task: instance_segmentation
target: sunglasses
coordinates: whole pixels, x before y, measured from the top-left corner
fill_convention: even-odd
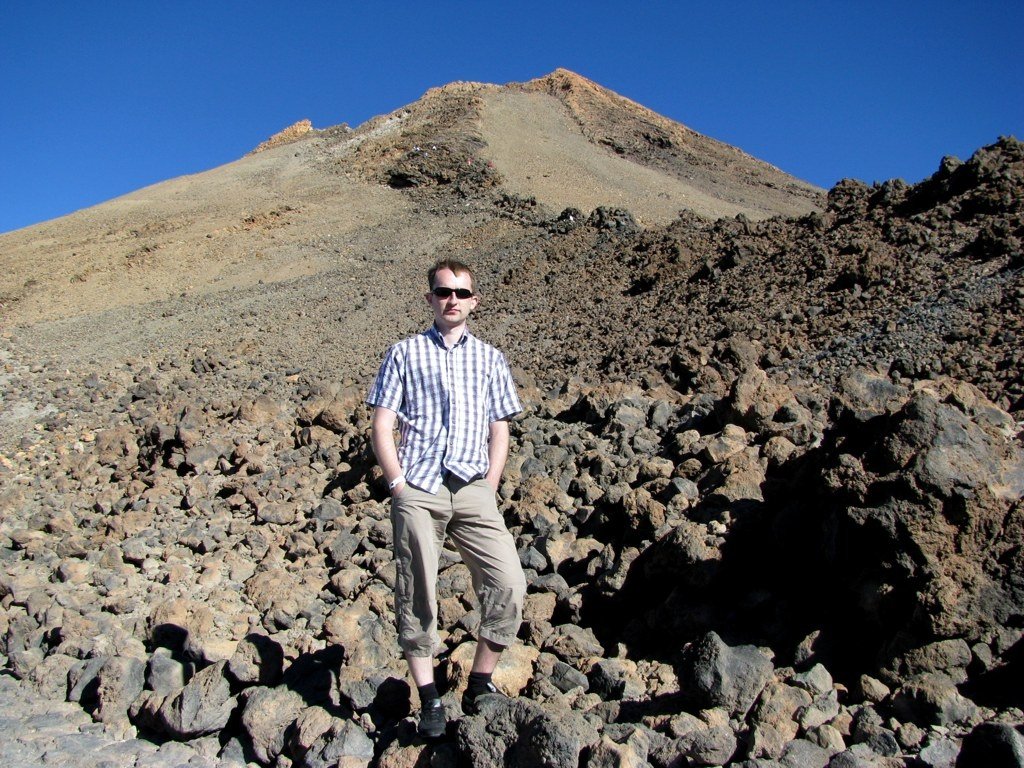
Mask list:
[[[448,299],[453,293],[457,298],[462,300],[471,298],[475,295],[472,290],[464,288],[434,287],[431,292],[435,296],[442,299]]]

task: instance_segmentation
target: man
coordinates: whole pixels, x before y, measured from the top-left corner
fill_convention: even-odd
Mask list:
[[[519,628],[526,583],[514,542],[497,508],[496,496],[509,448],[508,418],[522,410],[504,355],[468,332],[466,320],[479,303],[469,266],[454,260],[442,260],[429,270],[426,300],[433,310],[434,322],[426,331],[393,345],[387,352],[367,401],[373,408],[372,447],[390,490],[396,566],[396,611],[399,641],[419,693],[421,707],[418,730],[425,739],[440,736],[447,727],[446,713],[435,683],[433,658],[438,646],[436,583],[440,553],[446,536],[450,537],[470,571],[481,614],[475,657],[461,708],[468,714],[476,713],[479,696],[498,693],[490,678],[503,649],[513,641]],[[393,431],[400,422],[400,442],[396,445]]]

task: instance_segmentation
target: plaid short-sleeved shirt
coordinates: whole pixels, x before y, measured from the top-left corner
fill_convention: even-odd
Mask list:
[[[485,475],[489,468],[488,449],[489,424],[521,412],[521,406],[507,362],[500,351],[465,331],[459,342],[449,349],[435,325],[426,331],[397,343],[388,350],[367,399],[369,405],[393,410],[398,414],[400,425],[399,459],[408,483],[435,494],[442,483],[442,471],[447,470],[466,481]]]

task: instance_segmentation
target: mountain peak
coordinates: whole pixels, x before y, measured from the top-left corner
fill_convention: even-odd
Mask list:
[[[362,174],[389,185],[425,187],[475,176],[474,184],[499,187],[522,198],[532,198],[555,214],[568,207],[586,212],[602,206],[628,208],[643,226],[669,223],[684,209],[712,219],[743,214],[754,221],[778,215],[799,215],[820,209],[824,201],[822,191],[736,148],[704,136],[570,70],[560,68],[538,79],[501,85],[459,81],[428,90],[419,101],[369,122],[356,131],[366,141],[356,162]],[[444,155],[410,152],[410,148],[427,146],[444,147]],[[473,163],[482,159],[486,172]]]
[[[751,220],[806,214],[824,206],[822,192],[734,148],[701,135],[565,68],[532,81],[502,85],[457,81],[428,91],[417,101],[351,129],[345,124],[318,130],[305,118],[278,132],[235,163],[160,183],[65,217],[4,236],[9,257],[0,280],[0,296],[25,319],[91,312],[189,293],[209,293],[248,287],[325,269],[322,233],[368,232],[388,221],[401,242],[415,243],[424,224],[414,211],[444,212],[477,210],[486,217],[517,200],[532,208],[534,219],[554,219],[569,208],[585,217],[599,208],[621,210],[643,230],[671,223],[685,210],[712,220],[742,215]],[[54,302],[51,296],[66,293],[71,284],[74,302]],[[73,259],[66,258],[67,242],[74,242]]]

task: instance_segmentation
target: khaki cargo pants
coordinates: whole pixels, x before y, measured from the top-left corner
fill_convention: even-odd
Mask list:
[[[437,627],[437,579],[440,555],[446,535],[450,538],[470,572],[481,615],[479,636],[504,647],[511,644],[519,630],[526,587],[525,578],[513,540],[497,507],[494,491],[486,480],[481,479],[466,483],[450,474],[435,495],[407,484],[390,505],[394,534],[394,551],[397,568],[395,605],[400,648],[408,655],[418,657],[433,656],[440,642]]]

